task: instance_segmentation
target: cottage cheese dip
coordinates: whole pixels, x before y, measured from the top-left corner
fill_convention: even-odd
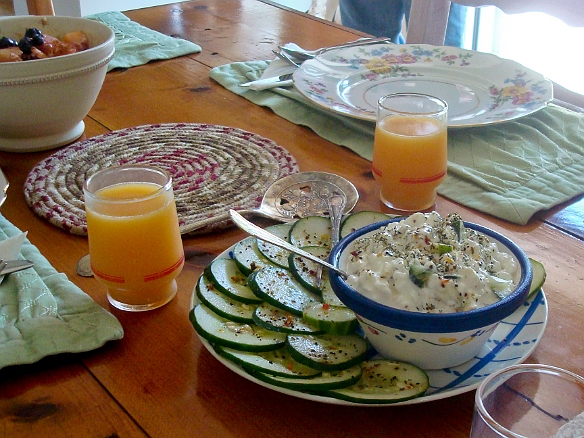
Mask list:
[[[348,250],[344,268],[348,275],[347,283],[363,295],[379,303],[403,310],[434,313],[449,313],[466,311],[485,306],[496,302],[514,290],[520,273],[518,263],[511,253],[500,249],[498,245],[483,234],[465,227],[459,215],[454,213],[442,218],[437,212],[427,213],[416,213],[401,221],[389,224],[378,231],[356,240]]]

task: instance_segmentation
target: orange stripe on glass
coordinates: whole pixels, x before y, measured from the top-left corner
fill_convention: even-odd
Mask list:
[[[146,276],[144,276],[144,282],[147,282],[156,280],[164,277],[170,274],[176,270],[180,267],[184,260],[184,253],[179,260],[170,267],[164,270],[154,274],[150,274]]]
[[[438,180],[446,175],[446,171],[443,171],[439,173],[432,176],[420,178],[400,178],[400,182],[402,183],[409,184],[418,184],[432,182]]]

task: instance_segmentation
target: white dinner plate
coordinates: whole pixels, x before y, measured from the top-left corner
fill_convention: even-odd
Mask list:
[[[479,354],[469,361],[456,367],[438,370],[426,370],[430,383],[430,387],[424,396],[398,403],[390,404],[365,404],[355,403],[324,396],[311,394],[279,387],[259,380],[246,372],[242,367],[219,355],[205,339],[199,336],[202,343],[211,354],[220,362],[228,368],[243,377],[266,388],[303,399],[331,404],[344,405],[373,406],[391,406],[422,403],[454,396],[475,389],[490,374],[505,367],[523,362],[533,351],[537,346],[543,335],[547,323],[548,305],[544,292],[540,291],[529,300],[510,316],[499,324]],[[225,258],[232,257],[234,245],[220,254],[217,258]],[[192,296],[192,308],[200,302],[194,289]]]
[[[360,119],[375,121],[377,102],[380,97],[391,93],[406,92],[429,94],[445,100],[448,104],[448,127],[478,126],[511,120],[534,112],[546,106],[553,96],[552,83],[540,74],[528,69],[516,62],[500,58],[494,55],[452,47],[424,45],[377,44],[368,46],[354,47],[326,52],[312,60],[305,61],[294,74],[294,85],[298,91],[315,104],[341,114]]]

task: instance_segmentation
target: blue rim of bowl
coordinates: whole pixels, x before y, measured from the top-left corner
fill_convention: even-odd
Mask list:
[[[341,301],[358,315],[377,323],[396,329],[422,333],[453,333],[477,329],[490,326],[509,316],[525,302],[531,285],[532,275],[531,264],[526,254],[510,239],[486,227],[464,221],[465,227],[475,230],[503,244],[516,258],[521,268],[521,276],[515,291],[505,298],[491,305],[476,309],[463,312],[442,314],[414,312],[393,308],[376,302],[353,290],[340,275],[330,270],[330,281],[334,291]],[[355,239],[390,223],[400,221],[404,218],[396,218],[369,225],[354,232],[345,237],[332,250],[330,256],[330,263],[337,267],[343,250]]]

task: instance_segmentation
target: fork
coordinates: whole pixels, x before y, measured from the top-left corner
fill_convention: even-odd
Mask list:
[[[367,45],[386,42],[387,43],[391,42],[391,39],[386,37],[379,38],[364,38],[344,44],[326,47],[315,50],[298,50],[282,46],[277,46],[281,51],[298,60],[303,61],[313,58],[328,51],[343,48]]]

